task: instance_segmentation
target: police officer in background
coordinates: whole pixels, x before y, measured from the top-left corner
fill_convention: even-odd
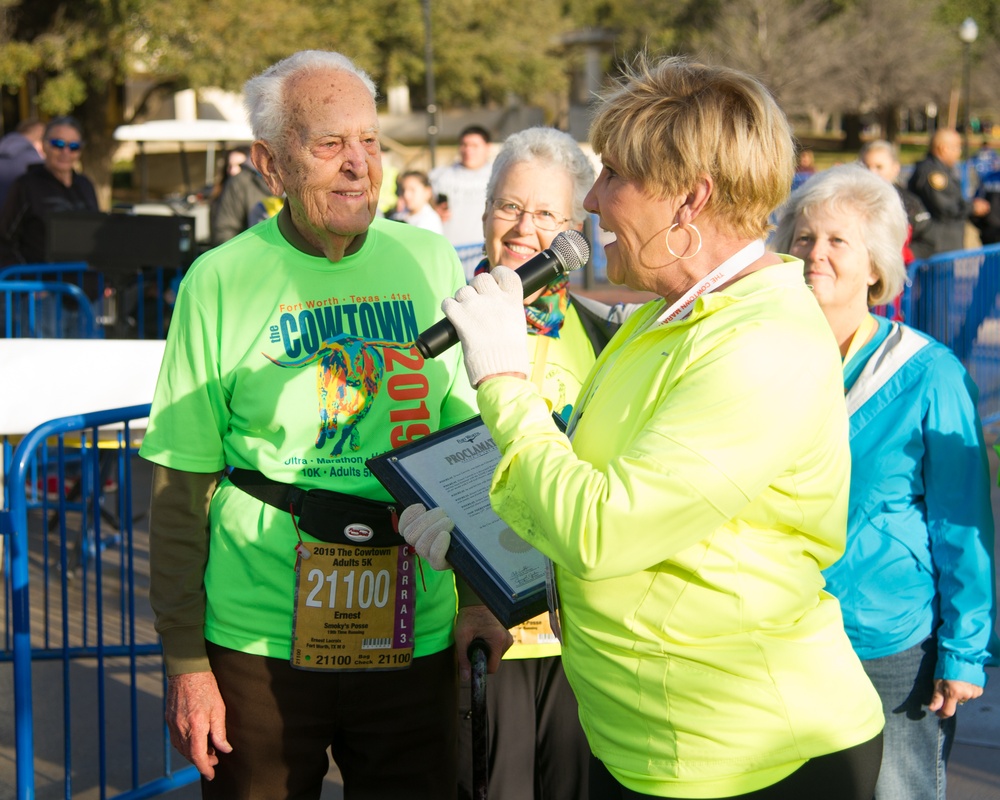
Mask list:
[[[934,245],[934,253],[965,249],[965,223],[970,217],[986,215],[989,210],[989,203],[981,199],[968,200],[963,196],[960,178],[956,168],[961,156],[961,138],[955,129],[938,129],[931,138],[928,155],[916,165],[908,184],[908,189],[919,197],[926,207],[931,216],[930,238]]]

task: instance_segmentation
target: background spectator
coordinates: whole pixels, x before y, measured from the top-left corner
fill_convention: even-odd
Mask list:
[[[859,162],[871,172],[889,182],[895,189],[903,205],[908,221],[908,233],[903,248],[904,265],[908,265],[915,260],[928,258],[934,251],[934,244],[929,238],[931,223],[931,216],[921,201],[914,193],[898,184],[901,167],[896,146],[885,140],[875,140],[864,145],[859,152]]]
[[[258,204],[273,197],[272,193],[263,177],[254,165],[252,159],[247,159],[242,164],[238,172],[227,179],[212,211],[210,223],[211,237],[213,246],[227,241],[250,227],[252,216],[259,215]]]
[[[995,172],[1000,171],[1000,154],[994,149],[989,141],[984,138],[972,159],[974,168],[980,181],[988,174]]]
[[[985,215],[989,210],[989,204],[980,198],[969,201],[963,195],[957,165],[961,157],[962,147],[960,134],[952,129],[940,128],[931,137],[928,154],[916,165],[908,183],[908,189],[920,199],[932,217],[928,238],[933,243],[933,253],[961,250],[965,248],[965,227],[971,217]]]
[[[982,174],[980,184],[976,192],[976,197],[985,200],[989,205],[989,210],[985,215],[973,217],[972,221],[979,231],[981,240],[984,245],[994,244],[1000,242],[1000,169]]]
[[[430,174],[430,180],[436,194],[445,198],[436,204],[443,223],[444,234],[454,246],[474,244],[482,240],[482,215],[486,194],[486,187],[491,173],[490,142],[490,132],[479,126],[468,126],[459,135],[458,162],[434,169]],[[471,278],[471,268],[466,277]]]
[[[804,259],[805,276],[840,346],[849,413],[852,463],[846,551],[841,559],[825,569],[826,589],[839,598],[847,634],[880,696],[886,721],[882,763],[875,800],[945,800],[945,767],[954,737],[956,708],[981,695],[986,682],[985,665],[997,663],[1000,648],[995,636],[994,549],[989,470],[975,385],[953,353],[927,335],[870,313],[868,307],[885,302],[900,291],[906,274],[899,254],[907,224],[894,192],[857,166],[842,166],[823,172],[793,194],[772,245]]]
[[[793,179],[793,190],[803,183],[816,172],[814,151],[808,148],[804,148],[799,151],[796,163],[796,170]]]
[[[209,195],[209,199],[213,206],[221,195],[228,181],[240,172],[244,164],[249,158],[250,146],[239,146],[226,152],[220,164],[218,172]]]
[[[42,263],[46,261],[46,218],[48,214],[66,211],[98,211],[98,201],[92,181],[77,171],[84,143],[80,125],[73,117],[56,117],[45,126],[43,143],[44,159],[42,163],[28,166],[26,172],[12,183],[0,214],[0,265],[19,263]]]
[[[23,120],[12,132],[0,137],[0,208],[2,206],[13,180],[23,175],[29,165],[42,163],[44,159],[43,139],[45,128],[44,123],[36,119]]]
[[[434,194],[430,181],[426,173],[419,171],[409,171],[403,173],[399,178],[399,183],[404,209],[396,218],[404,222],[441,234],[443,230],[442,222],[432,202]]]

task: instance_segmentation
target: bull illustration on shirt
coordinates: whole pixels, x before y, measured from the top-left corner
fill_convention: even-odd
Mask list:
[[[359,451],[360,445],[357,427],[369,412],[376,397],[384,369],[383,347],[408,351],[412,345],[382,340],[369,340],[339,334],[323,341],[317,351],[295,360],[282,361],[263,353],[272,363],[285,368],[301,368],[317,362],[317,390],[319,405],[320,426],[315,445],[318,450],[333,442],[331,456],[342,456],[346,445],[352,451]]]

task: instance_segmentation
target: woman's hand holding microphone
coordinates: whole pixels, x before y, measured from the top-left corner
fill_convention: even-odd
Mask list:
[[[504,375],[525,378],[529,371],[523,301],[523,286],[515,271],[499,265],[489,273],[476,276],[470,284],[459,289],[454,297],[443,300],[442,309],[458,334],[463,346],[465,363],[470,383],[475,387],[489,378]],[[398,519],[399,531],[409,545],[437,571],[451,569],[446,559],[454,523],[441,508],[426,509],[421,503],[407,506]]]
[[[486,379],[502,376],[514,376],[526,378],[529,373],[522,283],[516,272],[508,267],[497,266],[490,273],[476,276],[470,284],[459,289],[454,297],[443,300],[442,310],[455,328],[463,345],[465,365],[471,385],[476,388]]]

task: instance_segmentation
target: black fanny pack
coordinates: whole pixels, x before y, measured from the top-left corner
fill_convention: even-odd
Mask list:
[[[298,528],[323,542],[384,547],[405,545],[405,541],[398,533],[396,508],[392,505],[329,490],[315,489],[308,490],[271,480],[258,471],[234,468],[226,475],[232,484],[260,501],[298,517]]]

